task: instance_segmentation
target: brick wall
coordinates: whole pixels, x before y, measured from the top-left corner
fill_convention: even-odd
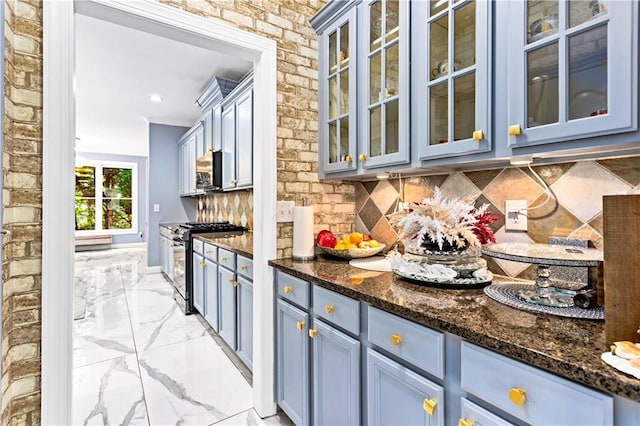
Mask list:
[[[3,242],[2,277],[3,282],[2,349],[2,424],[38,424],[40,416],[40,349],[41,265],[42,157],[42,8],[38,1],[6,0],[5,5],[5,47],[4,98],[5,112],[3,124],[4,135],[3,170],[4,186],[3,190],[4,228],[12,232]]]
[[[329,228],[336,232],[342,233],[351,231],[355,216],[355,190],[353,184],[339,181],[331,183],[319,183],[317,175],[318,128],[317,115],[317,37],[308,21],[326,2],[316,0],[238,0],[214,1],[192,0],[166,0],[162,2],[201,16],[231,24],[239,28],[277,41],[278,77],[277,97],[277,200],[293,200],[298,205],[302,205],[302,197],[306,197],[315,207],[316,232],[324,228]],[[277,257],[292,256],[293,224],[278,224]],[[239,218],[243,212],[230,204],[227,213]],[[211,206],[218,195],[207,196]]]

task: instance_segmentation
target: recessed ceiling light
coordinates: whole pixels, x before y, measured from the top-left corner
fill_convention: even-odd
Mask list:
[[[153,102],[158,103],[163,102],[164,98],[159,95],[155,94],[152,95],[151,94],[149,98],[151,102]]]

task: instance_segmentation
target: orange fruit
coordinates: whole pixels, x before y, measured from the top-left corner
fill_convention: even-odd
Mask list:
[[[363,241],[364,236],[362,233],[356,232],[352,232],[349,236],[350,242],[354,244],[358,244]]]

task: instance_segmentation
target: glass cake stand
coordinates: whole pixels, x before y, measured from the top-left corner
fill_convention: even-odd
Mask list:
[[[489,257],[519,262],[537,264],[537,276],[534,289],[524,289],[519,291],[519,296],[527,302],[541,305],[561,308],[574,306],[573,296],[577,293],[574,291],[558,288],[551,284],[549,267],[553,266],[588,267],[588,287],[595,288],[599,269],[602,267],[603,253],[597,249],[551,244],[501,243],[484,245],[481,252]]]

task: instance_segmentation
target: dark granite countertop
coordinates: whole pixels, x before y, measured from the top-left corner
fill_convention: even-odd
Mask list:
[[[270,265],[284,272],[430,327],[455,334],[471,342],[563,377],[604,391],[640,402],[640,380],[631,377],[619,372],[601,361],[600,354],[609,349],[605,342],[604,322],[564,318],[545,314],[533,314],[508,307],[485,296],[482,290],[452,290],[418,286],[404,281],[387,272],[368,271],[350,266],[347,261],[319,255],[315,261],[297,262],[290,259],[277,259],[270,261]],[[496,277],[493,282],[508,282],[504,278]]]
[[[207,243],[215,245],[222,248],[252,259],[253,259],[253,232],[246,232],[241,235],[226,237],[220,237],[210,233],[201,233],[194,235],[194,239],[202,240]]]

